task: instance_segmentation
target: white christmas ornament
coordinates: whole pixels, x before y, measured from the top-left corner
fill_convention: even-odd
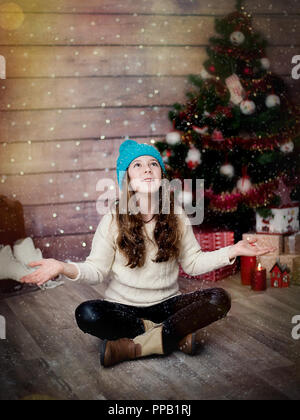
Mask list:
[[[225,164],[221,166],[220,170],[220,174],[228,177],[231,178],[234,176],[234,169],[232,165],[230,164]]]
[[[173,132],[169,132],[166,136],[166,140],[167,144],[172,145],[172,146],[177,144],[181,142],[181,136],[180,132],[176,131],[171,131]]]
[[[267,58],[265,57],[260,59],[261,65],[263,69],[268,70],[270,67],[270,60]]]
[[[288,141],[290,142],[285,143],[280,146],[280,151],[284,153],[289,153],[293,152],[294,148],[294,143],[292,141]]]
[[[182,204],[186,207],[192,204],[192,201],[193,197],[192,192],[188,191],[179,191],[177,195],[177,200],[178,200],[180,204]]]
[[[185,160],[186,163],[191,162],[195,164],[200,164],[201,162],[201,154],[199,150],[197,148],[193,147],[188,152],[187,156]]]
[[[249,178],[250,177],[244,177],[240,179],[239,179],[237,183],[237,188],[240,192],[245,193],[246,193],[252,188],[252,184]]]
[[[240,107],[242,113],[246,115],[250,115],[254,113],[256,109],[256,106],[254,102],[249,100],[245,100],[241,102]]]
[[[238,46],[242,44],[245,40],[245,36],[242,32],[238,31],[234,31],[230,36],[230,40],[233,45]]]
[[[273,95],[268,95],[265,102],[266,107],[271,108],[280,105],[280,99],[278,95],[272,94]]]
[[[203,68],[200,73],[200,77],[201,76],[203,80],[206,80],[213,77],[213,76],[209,74],[205,68]]]

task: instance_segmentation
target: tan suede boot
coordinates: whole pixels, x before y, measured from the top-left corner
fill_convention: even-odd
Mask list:
[[[157,325],[160,325],[158,324],[153,322],[153,321],[145,319],[142,319],[144,326],[145,332],[146,332],[153,327]]]
[[[185,353],[190,355],[194,355],[201,342],[201,334],[199,329],[198,331],[189,334],[184,337],[179,341],[177,349]],[[154,326],[159,325],[150,320],[144,319],[142,319],[144,326],[145,332],[152,328]]]
[[[143,334],[138,336],[133,339],[123,338],[116,340],[103,340],[101,344],[100,359],[101,365],[106,367],[111,366],[126,360],[131,360],[153,354],[164,354],[162,342],[162,324],[158,324]]]
[[[157,324],[143,334],[138,336],[133,339],[134,343],[141,346],[141,357],[153,354],[164,354],[162,339],[163,324],[161,323]]]

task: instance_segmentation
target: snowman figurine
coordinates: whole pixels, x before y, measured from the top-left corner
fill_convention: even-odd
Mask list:
[[[230,36],[230,40],[231,42],[234,46],[238,46],[242,44],[245,40],[245,36],[242,32],[238,31],[234,31]]]

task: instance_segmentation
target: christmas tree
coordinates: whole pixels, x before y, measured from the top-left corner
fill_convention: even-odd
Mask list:
[[[241,1],[237,1],[235,12],[215,21],[215,29],[219,36],[210,38],[210,44],[207,48],[208,59],[203,63],[203,69],[199,75],[189,75],[189,81],[194,89],[186,93],[187,100],[185,104],[175,103],[168,116],[174,128],[166,137],[166,141],[158,141],[155,145],[161,153],[167,169],[169,178],[193,179],[193,189],[190,193],[191,204],[195,205],[194,179],[204,179],[205,197],[205,210],[204,225],[234,229],[238,241],[243,233],[254,228],[256,212],[266,217],[272,206],[280,205],[281,201],[280,186],[284,185],[291,193],[290,199],[299,201],[299,169],[300,165],[299,152],[299,110],[289,98],[288,88],[280,77],[270,71],[270,62],[266,55],[267,42],[259,33],[255,33],[252,26],[252,17],[245,9]]]

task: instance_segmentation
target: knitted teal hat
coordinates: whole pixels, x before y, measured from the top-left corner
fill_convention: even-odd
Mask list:
[[[164,172],[166,171],[161,155],[155,147],[145,143],[140,144],[134,140],[128,139],[121,144],[119,150],[119,156],[117,160],[117,178],[120,189],[122,190],[122,183],[127,169],[132,161],[136,158],[140,156],[147,155],[152,156],[157,159],[160,165]]]

